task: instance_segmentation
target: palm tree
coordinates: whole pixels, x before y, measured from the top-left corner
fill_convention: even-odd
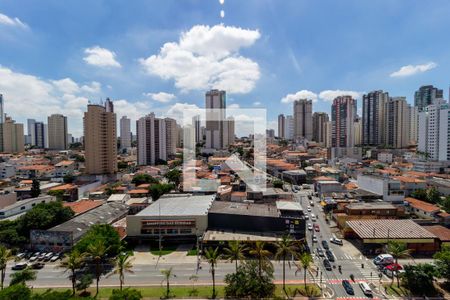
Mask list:
[[[75,294],[77,277],[76,279],[76,271],[80,269],[83,265],[84,263],[85,255],[81,253],[77,250],[73,250],[73,251],[67,254],[65,254],[65,256],[61,263],[60,262],[60,267],[64,268],[66,272],[67,271],[70,271],[70,277],[72,284],[72,289],[73,295]]]
[[[120,286],[120,290],[122,290],[125,278],[125,273],[129,273],[133,274],[132,265],[130,257],[131,257],[130,253],[125,252],[121,252],[116,258],[114,264],[116,265],[112,274],[118,274],[119,276]]]
[[[166,298],[169,298],[170,296],[170,278],[175,276],[174,275],[172,272],[172,267],[168,269],[161,270],[161,274],[164,275],[164,279],[163,282],[166,281]]]
[[[387,253],[389,253],[395,260],[395,267],[393,271],[393,273],[391,285],[393,284],[394,280],[394,271],[397,278],[397,284],[400,288],[398,272],[397,268],[398,264],[398,259],[401,258],[406,258],[411,257],[410,251],[405,243],[403,243],[395,241],[388,241],[387,248]]]
[[[297,271],[295,272],[296,274],[299,270],[303,269],[304,273],[304,280],[305,292],[306,290],[307,285],[306,282],[306,278],[307,272],[311,267],[312,262],[313,264],[313,260],[312,255],[306,252],[303,252],[299,257],[299,263],[296,263]]]
[[[33,270],[28,267],[26,269],[10,274],[11,279],[10,284],[10,286],[18,284],[24,284],[25,286],[26,281],[32,281],[36,280],[36,271]]]
[[[0,268],[1,274],[0,283],[0,287],[3,291],[4,281],[6,273],[7,262],[12,258],[12,255],[11,250],[7,249],[5,246],[1,245],[0,246]]]
[[[213,284],[213,293],[212,298],[214,299],[216,295],[215,286],[215,268],[217,264],[219,257],[220,257],[218,247],[214,248],[216,249],[211,248],[207,248],[204,255],[208,263],[210,264],[211,268],[211,272]]]
[[[264,264],[265,264],[269,261],[269,257],[272,253],[268,250],[264,249],[266,245],[266,243],[261,241],[256,241],[253,246],[253,247],[249,252],[250,254],[254,256],[258,259],[259,271],[259,275],[261,278]]]
[[[86,253],[90,256],[92,260],[95,264],[96,270],[95,268],[96,284],[96,295],[98,295],[99,289],[99,282],[101,275],[102,271],[102,264],[106,256],[109,249],[105,244],[106,243],[102,240],[95,240],[95,241],[88,245]]]
[[[248,250],[246,246],[245,245],[240,243],[240,241],[229,241],[228,243],[228,247],[224,248],[224,251],[223,258],[231,262],[235,261],[235,266],[237,272],[238,262],[245,258],[244,253]]]
[[[296,245],[295,241],[293,241],[288,235],[284,235],[281,240],[275,243],[277,250],[275,254],[275,258],[278,260],[282,260],[283,264],[283,289],[285,292],[285,267],[286,257],[290,255],[294,255],[297,248]]]

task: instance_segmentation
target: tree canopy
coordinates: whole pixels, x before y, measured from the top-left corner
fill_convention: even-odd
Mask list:
[[[155,184],[159,183],[159,180],[155,178],[148,174],[142,173],[144,174],[138,174],[134,176],[131,182],[137,186],[143,184]]]
[[[153,201],[155,201],[159,199],[160,197],[166,193],[170,192],[171,190],[175,188],[173,184],[167,184],[161,183],[163,184],[155,184],[151,186],[150,185],[149,191]]]
[[[87,252],[89,245],[90,245],[103,241],[108,247],[107,255],[117,255],[119,252],[121,244],[120,237],[118,233],[111,225],[107,224],[97,224],[92,226],[89,230],[80,240],[76,245],[75,248],[77,250],[81,253]]]

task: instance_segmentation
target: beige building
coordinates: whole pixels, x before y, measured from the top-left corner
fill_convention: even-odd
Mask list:
[[[359,146],[362,145],[362,120],[359,118],[357,118],[353,124],[354,128],[354,144],[355,146]]]
[[[385,116],[385,138],[386,142],[385,144],[394,148],[404,148],[409,145],[410,137],[410,110],[405,97],[393,97],[386,103]]]
[[[48,117],[48,137],[49,149],[56,150],[64,150],[68,148],[67,141],[68,141],[67,136],[67,117],[60,114],[53,114]]]
[[[94,175],[103,174],[111,174],[117,172],[117,152],[116,115],[113,111],[113,106],[112,102],[108,100],[106,106],[89,104],[87,112],[85,112],[83,121],[84,123],[84,136],[85,158],[85,165],[86,173]]]
[[[326,132],[325,128],[326,124],[329,120],[329,117],[327,113],[323,112],[316,112],[312,115],[313,129],[313,140],[318,143],[325,145],[326,143]]]
[[[178,132],[176,120],[171,118],[165,118],[164,121],[165,121],[166,129],[166,136],[167,150],[167,154],[168,156],[177,154],[176,153],[176,148],[178,136]]]
[[[5,121],[2,125],[3,139],[3,147],[2,151],[6,153],[19,153],[24,152],[24,131],[23,124],[17,123],[10,117],[6,116]]]

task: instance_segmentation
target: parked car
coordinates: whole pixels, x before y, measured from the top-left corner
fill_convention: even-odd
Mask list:
[[[317,220],[315,215],[311,213],[311,220],[314,222]]]
[[[50,262],[54,262],[58,260],[59,258],[60,260],[60,255],[53,255],[55,256],[51,257]]]
[[[331,263],[330,263],[328,259],[324,259],[323,262],[323,264],[326,270],[331,271],[332,269]]]
[[[20,253],[16,255],[17,259],[21,259],[25,257],[26,254],[24,253]]]
[[[32,264],[31,267],[33,269],[42,269],[45,265],[45,264],[40,262],[36,262]]]
[[[305,220],[309,220],[309,216],[308,215],[304,215]]]
[[[324,257],[325,256],[324,253],[323,249],[319,247],[317,249],[317,253],[319,257]]]
[[[330,249],[329,248],[329,246],[327,242],[327,241],[323,240],[322,243],[323,248],[326,250]]]
[[[397,264],[393,263],[384,267],[382,270],[384,274],[390,278],[392,278],[394,275],[404,273],[403,267],[399,264]]]
[[[21,270],[25,269],[28,265],[27,263],[18,263],[16,264],[10,269],[15,270]]]
[[[371,297],[373,296],[373,293],[371,289],[367,283],[365,282],[360,282],[359,285],[361,289],[366,296]]]
[[[38,258],[38,256],[33,256],[31,257],[30,257],[29,261],[32,262],[36,261]]]
[[[325,253],[327,257],[330,262],[334,262],[335,260],[335,258],[332,252],[328,249],[324,251],[326,252]]]
[[[354,295],[354,290],[349,281],[348,280],[344,280],[343,279],[342,284],[346,292],[350,295]]]
[[[314,235],[313,234],[312,239],[313,243],[317,243],[318,241],[316,236]]]
[[[308,213],[309,212],[311,212],[311,207],[309,205],[307,208]]]
[[[343,245],[343,241],[340,239],[333,237],[331,239],[330,237],[330,242],[335,244],[343,246],[341,245]]]
[[[309,231],[313,230],[313,227],[311,223],[308,223],[308,227],[307,225],[308,230],[311,230]]]
[[[388,254],[381,254],[374,258],[373,263],[376,265],[383,265],[383,266],[392,264],[393,262],[394,264],[394,259],[392,255]]]
[[[315,206],[314,201],[310,201],[310,206],[314,206],[314,204]]]

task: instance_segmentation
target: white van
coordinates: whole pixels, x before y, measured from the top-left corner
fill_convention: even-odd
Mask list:
[[[385,265],[392,264],[394,261],[394,259],[392,255],[388,254],[381,254],[374,258],[373,262],[377,265]]]
[[[373,296],[373,293],[371,289],[367,283],[365,282],[360,282],[359,285],[361,289],[365,295],[370,297]]]

